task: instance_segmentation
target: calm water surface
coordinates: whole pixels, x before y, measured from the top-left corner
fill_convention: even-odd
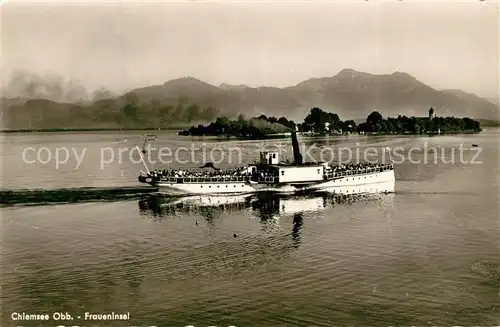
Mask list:
[[[4,207],[1,212],[2,326],[46,326],[69,325],[59,322],[16,322],[9,319],[12,312],[41,313],[68,312],[75,317],[86,312],[105,313],[130,312],[131,321],[90,323],[76,320],[71,324],[82,326],[188,326],[303,326],[366,325],[491,326],[500,324],[500,282],[494,274],[470,268],[479,262],[500,266],[499,183],[499,130],[492,129],[480,135],[421,138],[412,137],[348,138],[303,140],[306,144],[318,143],[318,147],[330,146],[392,148],[401,147],[405,156],[412,147],[432,146],[445,150],[445,159],[450,160],[452,151],[456,151],[456,163],[396,164],[396,194],[333,201],[329,197],[250,199],[254,202],[199,207],[182,201],[174,204],[154,195],[144,199],[59,205]],[[15,134],[1,136],[3,189],[134,186],[142,164],[115,160],[100,169],[101,148],[115,148],[141,146],[141,133]],[[44,165],[23,163],[22,152],[26,147],[73,148],[78,152],[88,149],[78,170],[74,157],[56,170],[54,161]],[[260,142],[203,140],[209,147],[241,148],[243,164],[256,159]],[[482,164],[460,164],[458,150],[460,143],[469,148],[474,142],[484,149],[477,158]],[[162,133],[154,146],[189,147],[192,139]],[[476,151],[464,151],[464,161],[470,161]],[[423,159],[422,151],[414,151],[413,159]],[[183,166],[194,167],[200,163],[191,163]]]

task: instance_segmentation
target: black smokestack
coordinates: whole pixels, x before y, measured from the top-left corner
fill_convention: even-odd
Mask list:
[[[299,165],[303,163],[302,158],[302,156],[300,152],[297,136],[297,134],[294,130],[291,134],[292,138],[292,143],[294,160],[295,164]]]

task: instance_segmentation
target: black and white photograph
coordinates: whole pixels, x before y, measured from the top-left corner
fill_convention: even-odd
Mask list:
[[[428,1],[424,0],[238,1],[110,1],[4,0],[0,2],[1,59],[0,108],[1,183],[0,220],[0,327],[132,327],[459,326],[496,327],[500,324],[500,8],[499,0]]]

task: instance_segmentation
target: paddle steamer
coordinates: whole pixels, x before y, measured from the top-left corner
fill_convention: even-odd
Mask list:
[[[201,174],[191,171],[178,170],[174,176],[165,170],[159,170],[142,172],[138,178],[139,182],[146,183],[158,188],[162,192],[173,194],[240,194],[260,192],[269,192],[290,193],[308,191],[325,191],[349,194],[349,190],[355,193],[393,193],[395,186],[395,176],[393,164],[357,165],[345,167],[339,166],[333,166],[325,162],[303,162],[302,156],[300,152],[296,132],[291,132],[294,163],[284,163],[279,161],[279,152],[260,152],[260,162],[237,169],[231,173],[223,172],[210,164],[200,168],[210,168],[216,171],[210,174]]]

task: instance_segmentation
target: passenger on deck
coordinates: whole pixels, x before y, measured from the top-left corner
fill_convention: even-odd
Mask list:
[[[182,177],[191,178],[210,178],[215,177],[220,178],[243,177],[249,177],[251,175],[246,168],[239,168],[234,170],[204,171],[191,171],[180,169],[158,169],[151,172],[150,174],[155,177],[169,177],[178,178]],[[355,164],[343,164],[327,167],[326,174],[333,174],[336,176],[350,172],[357,174],[365,173],[372,169],[379,168],[390,169],[394,168],[392,164],[384,165],[377,163],[374,164],[370,163],[359,163]],[[257,173],[262,178],[273,177],[277,176],[275,171],[270,171],[264,170]]]

